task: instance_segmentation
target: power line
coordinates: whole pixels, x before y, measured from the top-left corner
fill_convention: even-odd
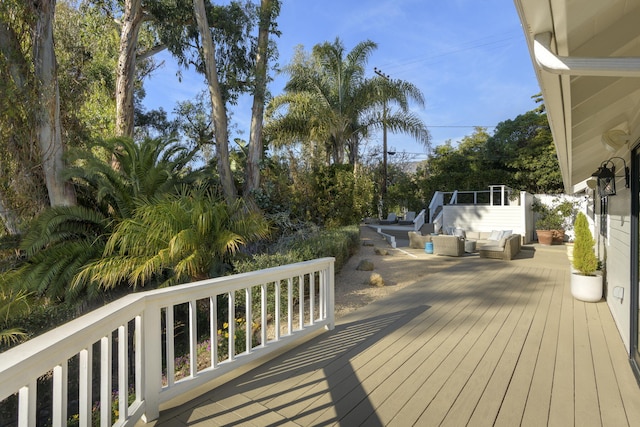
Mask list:
[[[498,126],[494,125],[426,125],[428,129],[429,128],[474,128],[478,127],[489,128],[495,128]]]
[[[503,47],[512,41],[523,37],[520,31],[509,31],[509,32],[491,35],[478,39],[476,39],[460,43],[458,47],[442,52],[423,55],[418,55],[411,58],[402,59],[393,63],[383,64],[386,67],[397,71],[407,65],[433,60],[463,52],[493,45],[499,45],[496,47]],[[485,40],[489,40],[496,37],[502,37],[499,39],[485,42]],[[512,36],[511,34],[516,34]]]

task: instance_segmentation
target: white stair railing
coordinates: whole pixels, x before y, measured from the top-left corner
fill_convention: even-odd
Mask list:
[[[72,420],[82,426],[90,426],[98,417],[102,426],[133,426],[140,420],[149,421],[158,418],[161,405],[170,406],[171,400],[224,374],[279,350],[322,328],[334,329],[334,257],[315,260],[129,295],[0,354],[0,404],[9,405],[15,401],[15,421],[7,420],[12,426],[33,427],[40,416],[37,412],[43,405],[54,426],[65,426]],[[188,351],[179,351],[175,343],[182,338],[189,343],[184,346]],[[53,383],[49,390],[38,390],[38,384],[47,381]],[[67,404],[70,393],[74,395],[72,405]],[[234,311],[239,305],[243,308],[242,314]],[[208,331],[201,333],[203,325],[208,325]],[[227,313],[222,317],[219,309],[226,309]],[[244,343],[235,341],[244,337]]]
[[[414,231],[419,231],[425,223],[426,210],[424,209],[419,213],[414,220]]]
[[[429,223],[433,223],[439,207],[442,207],[444,203],[444,193],[440,192],[441,191],[436,191],[429,205]]]

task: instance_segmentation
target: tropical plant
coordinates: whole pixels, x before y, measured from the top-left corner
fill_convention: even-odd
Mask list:
[[[137,208],[157,196],[176,193],[181,185],[192,182],[198,174],[189,170],[187,165],[195,153],[177,144],[171,139],[145,139],[138,144],[127,137],[98,142],[91,146],[90,151],[80,150],[75,152],[74,162],[78,165],[67,172],[67,176],[73,177],[79,188],[80,200],[84,206],[56,207],[48,209],[33,221],[20,246],[27,256],[27,261],[16,271],[7,273],[15,283],[19,283],[39,295],[46,295],[54,301],[75,301],[86,292],[91,297],[99,296],[101,289],[93,286],[70,286],[78,272],[87,265],[102,258],[108,238],[122,219],[130,217]],[[112,154],[117,157],[119,169],[113,169],[110,164]]]
[[[595,242],[591,233],[587,219],[583,212],[579,212],[574,223],[575,234],[576,234],[574,243],[573,256],[573,266],[581,275],[590,276],[598,269],[598,259],[593,249]]]
[[[564,230],[572,223],[577,211],[575,203],[568,200],[563,200],[555,198],[551,205],[544,204],[539,199],[535,199],[532,205],[532,211],[538,214],[535,225],[536,229],[541,230]]]
[[[5,346],[15,343],[26,337],[27,334],[21,329],[16,327],[6,327],[8,320],[12,317],[26,313],[30,310],[29,298],[31,294],[24,290],[20,290],[16,291],[11,289],[7,284],[0,280],[0,345]]]
[[[72,288],[85,287],[90,283],[102,289],[111,289],[127,283],[134,288],[151,285],[166,286],[222,275],[230,265],[230,258],[248,243],[267,236],[270,228],[261,214],[247,210],[239,200],[231,206],[215,198],[209,191],[193,189],[183,191],[179,194],[150,199],[135,210],[131,218],[127,218],[117,224],[106,245],[103,257],[87,265],[72,281]]]
[[[27,261],[15,271],[6,273],[8,280],[40,295],[47,295],[52,301],[75,300],[81,293],[82,289],[72,289],[69,285],[77,272],[89,262],[101,256],[106,242],[106,236],[110,233],[111,223],[108,217],[99,211],[80,206],[54,207],[43,212],[33,223],[21,242],[21,248],[27,257]]]
[[[145,138],[138,142],[128,138],[121,137],[97,141],[90,145],[88,149],[79,149],[70,153],[75,165],[66,171],[65,175],[86,188],[84,194],[88,193],[91,200],[87,203],[97,203],[101,211],[117,218],[129,217],[141,198],[152,198],[159,194],[176,193],[182,184],[190,184],[203,176],[188,168],[197,153],[197,148],[190,149],[180,144],[173,138]],[[117,168],[112,167],[114,160]]]
[[[429,135],[423,122],[409,111],[409,99],[423,105],[423,95],[413,84],[399,80],[392,80],[382,77],[364,78],[368,59],[378,45],[369,40],[358,43],[348,54],[340,38],[332,42],[315,45],[310,56],[300,49],[296,54],[292,63],[284,69],[291,76],[283,94],[273,99],[268,108],[268,132],[274,144],[282,146],[293,143],[303,142],[307,153],[325,163],[343,163],[346,153],[352,165],[356,163],[359,155],[360,141],[375,130],[381,130],[384,126],[392,132],[403,132],[428,145]],[[394,112],[388,109],[389,104],[399,105],[399,110]]]

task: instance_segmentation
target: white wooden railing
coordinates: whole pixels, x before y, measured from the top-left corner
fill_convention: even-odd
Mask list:
[[[334,257],[316,260],[129,295],[5,352],[0,354],[0,402],[17,399],[15,417],[19,427],[35,426],[44,397],[49,401],[46,413],[54,426],[66,426],[70,419],[82,426],[90,426],[98,417],[102,426],[132,426],[139,420],[149,421],[157,418],[161,407],[191,390],[235,369],[289,346],[322,328],[334,329]],[[176,339],[184,337],[188,342],[186,354],[178,354]],[[47,377],[52,386],[47,390],[38,390],[37,384]],[[218,313],[221,302],[225,303],[227,314]],[[204,334],[208,337],[209,347],[200,340]],[[236,342],[236,337],[245,336],[244,343]],[[242,312],[236,314],[236,307],[243,307]],[[209,325],[203,335],[202,324]],[[73,395],[70,405],[68,395]],[[243,351],[234,351],[239,346]]]

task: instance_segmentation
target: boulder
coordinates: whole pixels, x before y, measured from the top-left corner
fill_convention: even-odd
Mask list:
[[[372,271],[374,268],[374,263],[367,259],[362,259],[364,260],[361,260],[356,269],[360,271]]]

